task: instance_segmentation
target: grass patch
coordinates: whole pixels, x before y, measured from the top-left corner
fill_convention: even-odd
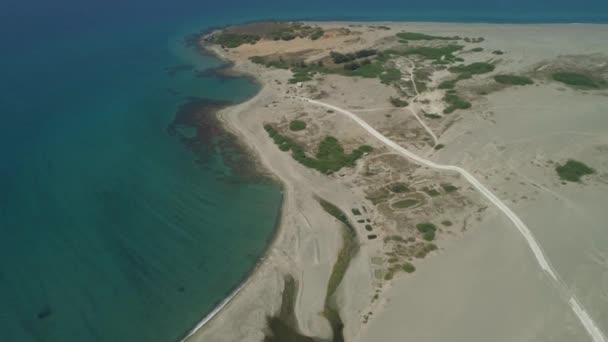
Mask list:
[[[409,105],[410,104],[406,101],[396,97],[390,97],[390,101],[393,106],[396,107],[405,107]]]
[[[415,199],[405,199],[397,202],[393,203],[393,208],[396,208],[400,209],[413,207],[419,203],[419,201]]]
[[[390,185],[389,184],[389,188],[392,192],[397,193],[405,193],[411,191],[406,183],[398,182]]]
[[[575,182],[579,182],[583,176],[584,176],[596,173],[594,169],[579,161],[573,160],[569,160],[563,165],[559,165],[556,167],[556,171],[561,179],[566,181]]]
[[[357,241],[355,228],[350,223],[344,213],[337,207],[331,203],[319,198],[319,203],[326,212],[343,223],[345,227],[342,232],[342,246],[339,252],[335,263],[334,264],[328,281],[323,313],[330,323],[334,336],[332,341],[337,342],[344,342],[343,331],[343,324],[336,306],[335,300],[333,296],[342,281],[350,263],[359,250],[359,245]]]
[[[445,95],[443,99],[448,105],[443,111],[444,114],[449,114],[459,109],[466,109],[471,108],[471,103],[463,99],[456,94],[452,93],[449,93]]]
[[[304,121],[298,120],[292,120],[289,125],[289,129],[292,131],[300,131],[306,129],[307,125]]]
[[[431,231],[436,231],[437,229],[437,227],[432,223],[426,222],[424,223],[420,223],[416,225],[417,230],[422,233],[425,233]]]
[[[602,88],[608,86],[608,82],[604,80],[599,79],[595,79],[589,76],[583,74],[572,72],[557,72],[552,75],[552,78],[555,80],[568,85],[576,87],[597,89]]]
[[[402,266],[403,271],[404,271],[408,273],[413,273],[416,269],[414,265],[408,262],[405,262]]]
[[[437,227],[434,224],[430,223],[421,223],[416,225],[417,230],[423,234],[423,239],[427,241],[431,241],[435,239]]]
[[[431,113],[424,113],[423,115],[428,118],[433,119],[441,119],[442,117],[442,116],[437,114]]]
[[[264,57],[260,56],[253,56],[249,58],[250,61],[257,64],[263,65],[269,68],[274,67],[274,68],[283,69],[288,69],[291,67],[290,64],[281,58],[273,60],[269,60]]]
[[[498,75],[494,76],[495,81],[502,84],[515,85],[530,85],[534,83],[533,80],[527,77],[523,76],[500,74],[502,75]]]
[[[472,52],[482,52],[484,49],[481,47],[476,47],[470,50]]]
[[[451,184],[447,183],[444,183],[440,186],[447,192],[445,193],[450,193],[454,192],[458,190],[458,187],[455,186]]]
[[[323,139],[320,144],[315,158],[307,156],[303,148],[290,138],[279,133],[272,125],[266,124],[264,127],[268,134],[282,151],[291,151],[294,159],[306,167],[312,168],[324,174],[329,174],[338,171],[344,167],[350,167],[354,165],[356,161],[366,153],[371,152],[373,148],[368,145],[362,145],[358,148],[354,150],[349,154],[346,154],[343,148],[336,138],[328,136]]]
[[[495,68],[495,66],[491,64],[483,62],[477,62],[466,65],[460,65],[449,68],[449,72],[472,75],[481,74],[492,72]]]
[[[458,39],[458,37],[436,36],[434,36],[426,34],[413,32],[401,32],[396,34],[396,35],[399,39],[409,41],[430,40],[451,40]]]
[[[439,47],[420,47],[412,48],[408,49],[403,52],[392,52],[401,55],[417,55],[427,59],[435,60],[437,61],[443,58],[452,59],[457,58],[452,55],[456,51],[462,50],[463,46],[461,45],[450,44],[445,46]]]
[[[223,32],[216,35],[212,38],[212,42],[226,48],[235,48],[242,45],[247,44],[254,44],[262,38],[256,35],[240,34]]]

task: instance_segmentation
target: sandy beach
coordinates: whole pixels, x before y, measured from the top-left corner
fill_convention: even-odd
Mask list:
[[[250,101],[224,109],[217,115],[284,186],[284,200],[278,233],[256,271],[230,302],[186,341],[263,341],[269,334],[268,322],[285,304],[286,275],[295,279],[292,326],[302,335],[331,340],[333,330],[326,316],[328,291],[345,242],[343,223],[327,213],[319,203],[320,198],[338,207],[355,229],[359,250],[349,263],[333,297],[343,325],[344,341],[377,341],[406,340],[595,341],[576,316],[567,300],[575,294],[602,333],[608,332],[608,231],[604,228],[608,214],[604,209],[608,193],[608,90],[572,88],[551,79],[548,73],[565,67],[588,71],[608,79],[608,25],[504,25],[490,24],[314,22],[305,24],[324,29],[321,39],[265,40],[228,49],[205,42],[205,46],[233,64],[234,71],[254,76],[263,87]],[[441,82],[451,78],[449,70],[417,56],[404,56],[388,61],[402,76],[388,84],[377,79],[336,74],[314,75],[310,81],[290,82],[292,71],[251,63],[250,57],[299,58],[309,64],[328,58],[330,51],[346,53],[368,49],[387,50],[404,43],[394,38],[397,32],[416,32],[444,37],[471,37],[455,55],[466,63],[491,63],[496,69],[458,82],[458,93],[469,101],[472,107],[447,114]],[[301,100],[308,97],[353,113],[388,139],[430,162],[461,167],[481,182],[526,223],[555,272],[558,283],[543,271],[524,237],[502,211],[458,173],[434,169],[400,155],[346,115]],[[328,175],[300,164],[273,142],[264,125],[271,125],[312,153],[327,134],[337,138],[348,152],[363,144],[374,148],[350,166]],[[555,166],[573,158],[589,164],[597,171],[580,182],[564,182],[556,175]],[[527,86],[505,86],[492,81],[496,74],[528,75],[535,83]],[[439,227],[430,240],[418,226],[429,222]],[[304,131],[289,130],[290,123],[296,119],[307,123]],[[410,41],[409,46],[438,47],[440,42]],[[391,105],[393,97],[409,102],[403,107]],[[396,270],[409,264],[416,266],[413,273]],[[407,191],[395,190],[397,184],[407,185]]]

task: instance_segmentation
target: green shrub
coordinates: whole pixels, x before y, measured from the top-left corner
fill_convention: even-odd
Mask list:
[[[441,186],[447,193],[451,193],[457,191],[458,189],[459,188],[451,184],[447,183],[442,183]]]
[[[425,113],[423,114],[426,118],[427,117],[431,119],[441,119],[442,117],[442,116],[437,114],[431,113]]]
[[[445,147],[445,145],[443,144],[437,144],[434,148],[435,150],[439,150]]]
[[[455,37],[450,37],[434,36],[421,33],[411,32],[401,32],[396,34],[396,35],[399,39],[406,40],[413,40],[411,41],[420,40],[449,40],[458,39]]]
[[[427,222],[423,223],[420,223],[416,225],[417,230],[422,233],[433,231],[433,232],[437,230],[437,227],[432,223]]]
[[[441,89],[453,89],[455,86],[457,82],[457,79],[453,79],[455,80],[446,80],[439,84],[438,88]]]
[[[495,50],[491,52],[493,53],[492,54],[498,55],[502,55],[505,53],[501,50]]]
[[[445,56],[450,56],[455,52],[460,50],[464,47],[461,45],[457,45],[451,44],[446,46],[438,47],[420,47],[412,48],[408,49],[403,52],[392,52],[401,55],[418,55],[427,59],[439,60]]]
[[[579,182],[583,176],[588,175],[595,173],[595,170],[583,163],[575,160],[569,160],[563,165],[559,165],[555,168],[560,178],[563,180],[574,182]]]
[[[456,73],[465,73],[471,75],[487,73],[493,71],[495,68],[495,66],[491,64],[483,62],[477,62],[467,65],[462,65],[456,66],[449,68],[449,71]]]
[[[444,100],[448,105],[448,107],[444,109],[443,113],[448,114],[453,112],[458,109],[467,109],[471,107],[471,103],[461,98],[457,95],[452,93],[449,93],[444,96]]]
[[[502,75],[498,75],[494,76],[495,81],[502,84],[517,85],[529,85],[534,83],[530,78],[523,76],[512,75],[500,74]]]
[[[312,40],[317,40],[322,37],[323,37],[324,33],[325,32],[321,29],[318,29],[316,30],[308,37]]]
[[[358,216],[362,215],[361,214],[360,210],[357,208],[352,208],[351,210],[353,214],[353,215]]]
[[[242,45],[247,44],[254,44],[261,39],[256,35],[239,34],[223,32],[213,37],[212,42],[227,48],[235,48]]]
[[[289,125],[289,129],[292,131],[299,131],[304,130],[307,126],[307,125],[304,121],[298,120],[292,120]]]
[[[452,222],[448,220],[445,220],[441,222],[442,224],[443,225],[447,227],[452,226],[453,224]]]
[[[408,273],[413,273],[416,269],[414,265],[408,262],[407,262],[403,264],[402,267],[403,270]]]
[[[436,235],[435,231],[428,231],[430,232],[425,232],[423,235],[423,239],[430,242],[434,240]]]
[[[292,157],[304,166],[315,169],[321,173],[328,174],[338,171],[344,167],[350,167],[354,165],[357,160],[367,153],[372,152],[372,147],[368,145],[363,145],[353,151],[349,154],[345,153],[343,148],[336,138],[329,136],[323,139],[320,144],[315,158],[308,157],[303,148],[291,139],[279,133],[272,125],[267,124],[263,126],[269,135],[279,147],[280,150],[285,151],[291,150]]]
[[[579,87],[584,88],[591,88],[595,89],[602,88],[608,86],[608,81],[595,79],[589,76],[578,73],[572,72],[557,72],[552,75],[552,78],[555,80],[571,86]]]
[[[397,193],[405,193],[411,191],[406,183],[398,182],[399,183],[394,183],[390,185],[389,184],[389,188],[392,192]]]
[[[406,101],[399,98],[394,97],[390,97],[390,101],[393,106],[398,107],[405,107],[409,105],[410,104]]]
[[[473,52],[482,52],[484,49],[481,47],[477,47],[470,50]]]

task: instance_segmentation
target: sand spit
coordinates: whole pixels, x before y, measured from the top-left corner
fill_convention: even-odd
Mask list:
[[[285,306],[281,304],[285,275],[297,282],[293,315],[298,333],[320,340],[331,340],[332,330],[323,312],[327,288],[342,244],[341,223],[321,208],[318,197],[335,204],[355,227],[360,246],[335,294],[345,341],[392,340],[406,336],[425,341],[482,339],[532,341],[541,339],[559,341],[584,340],[604,342],[608,313],[604,286],[593,285],[608,279],[608,243],[608,232],[597,229],[607,217],[601,205],[608,195],[608,143],[607,90],[569,87],[551,80],[551,71],[566,69],[603,77],[608,65],[608,25],[509,25],[410,23],[306,23],[325,32],[319,39],[264,40],[234,48],[211,47],[222,57],[235,63],[234,70],[255,76],[264,87],[251,101],[221,111],[220,118],[256,153],[262,163],[284,183],[285,197],[281,225],[274,242],[258,269],[225,306],[186,341],[263,341],[268,333],[267,321]],[[461,44],[460,50],[444,62],[405,53],[384,62],[387,71],[378,78],[355,77],[333,72],[309,75],[309,65],[320,62],[318,68],[342,68],[328,57],[331,50],[346,54],[368,49],[439,48],[447,44]],[[313,156],[324,136],[333,135],[348,152],[365,143],[374,149],[352,165],[327,176],[299,163],[273,143],[263,125],[269,125]],[[438,85],[455,77],[445,65],[478,63],[493,64],[491,73],[475,74],[458,82],[453,93],[471,102],[471,109],[445,113],[445,94],[451,92]],[[555,173],[555,165],[569,158],[581,159],[598,170],[579,184],[562,183]],[[301,81],[292,81],[292,71],[258,65],[248,60],[256,55],[264,61],[299,63]],[[515,87],[495,83],[493,75],[514,74],[532,77],[535,85]],[[426,33],[447,39],[404,42],[394,36],[401,31]],[[432,237],[417,230],[417,223],[434,222]],[[290,122],[296,119],[306,124],[304,131],[290,131]],[[410,262],[417,268],[413,275],[399,270]],[[393,97],[406,102],[405,108],[392,107]],[[404,200],[409,205],[398,209],[393,204]],[[576,218],[587,223],[584,227],[575,223]],[[390,79],[386,73],[401,75]]]

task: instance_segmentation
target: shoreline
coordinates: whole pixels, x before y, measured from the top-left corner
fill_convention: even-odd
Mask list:
[[[254,83],[258,86],[258,90],[254,95],[242,102],[232,102],[219,109],[210,112],[218,122],[222,129],[236,138],[236,143],[251,160],[254,172],[274,183],[280,187],[281,197],[280,203],[273,232],[267,242],[263,252],[258,258],[253,268],[243,276],[242,281],[238,285],[228,292],[227,296],[216,304],[211,311],[205,316],[191,329],[186,332],[178,341],[184,342],[195,335],[209,323],[213,321],[224,308],[232,302],[251,281],[255,274],[263,265],[266,259],[272,251],[275,243],[282,227],[283,215],[286,198],[285,184],[271,169],[263,165],[261,158],[257,152],[238,131],[227,122],[222,114],[226,111],[236,106],[245,105],[259,96],[265,86],[254,74],[247,73],[236,70],[234,62],[226,58],[213,47],[199,44],[194,48],[204,55],[212,55],[224,64],[205,71],[217,74],[224,77],[243,77]],[[203,33],[195,35],[202,37],[219,28],[213,28]]]

